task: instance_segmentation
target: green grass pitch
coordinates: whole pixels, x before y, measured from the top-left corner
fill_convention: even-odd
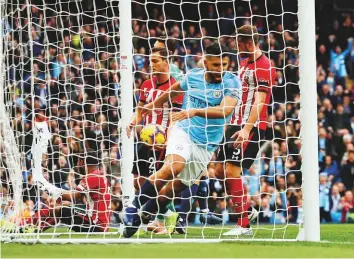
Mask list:
[[[1,258],[213,258],[260,257],[270,258],[289,257],[338,258],[354,258],[354,225],[346,224],[340,225],[328,224],[326,225],[321,225],[321,239],[328,242],[315,243],[301,242],[263,242],[242,241],[215,243],[193,244],[114,244],[106,245],[86,244],[74,245],[70,244],[60,245],[46,245],[40,244],[32,245],[9,243],[1,243]],[[284,238],[286,239],[295,238],[299,228],[295,226],[274,226],[260,226],[263,228],[256,231],[254,238]],[[174,238],[209,238],[219,238],[221,233],[226,230],[214,228],[190,228],[188,236],[171,236]],[[59,238],[68,238],[67,234],[63,233]],[[153,238],[156,236],[143,236],[143,238]],[[85,238],[84,235],[74,237],[81,238]],[[157,238],[170,238],[169,236],[159,237]],[[108,239],[117,236],[107,236]]]

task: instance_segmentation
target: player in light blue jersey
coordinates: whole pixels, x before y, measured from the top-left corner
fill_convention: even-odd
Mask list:
[[[164,164],[161,169],[147,179],[141,188],[140,193],[135,198],[133,202],[125,211],[123,218],[125,228],[123,233],[125,237],[130,237],[135,234],[141,223],[148,223],[152,215],[158,212],[163,214],[167,203],[184,189],[194,183],[201,173],[205,171],[213,153],[217,148],[223,137],[224,125],[228,123],[237,104],[242,86],[238,77],[223,70],[228,66],[227,49],[215,43],[206,48],[206,55],[204,59],[205,69],[193,69],[188,72],[182,82],[176,82],[163,94],[153,102],[144,106],[146,115],[155,107],[160,107],[168,100],[184,92],[183,110],[173,115],[173,120],[178,121],[176,125],[172,128],[169,136]]]

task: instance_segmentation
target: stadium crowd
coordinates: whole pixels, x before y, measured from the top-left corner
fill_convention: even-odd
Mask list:
[[[36,191],[32,184],[30,151],[33,138],[32,132],[34,113],[47,115],[53,137],[42,165],[45,178],[59,187],[73,190],[81,177],[76,168],[81,139],[97,139],[103,152],[101,157],[104,170],[111,183],[113,210],[119,211],[121,206],[120,136],[118,130],[121,103],[120,96],[119,23],[117,7],[104,8],[105,3],[98,3],[94,12],[93,5],[83,6],[67,4],[47,4],[44,12],[42,1],[32,1],[30,18],[25,5],[8,4],[8,12],[12,14],[4,23],[7,37],[6,84],[8,96],[7,107],[12,107],[12,127],[24,154],[23,174],[26,206],[31,210],[35,203]],[[151,5],[133,3],[134,87],[137,101],[140,86],[149,76],[149,52],[157,37],[167,36],[176,40],[176,49],[170,58],[183,72],[195,67],[202,56],[203,48],[217,38],[232,49],[229,71],[237,71],[238,64],[235,40],[231,35],[239,25],[253,22],[262,36],[261,49],[272,59],[272,64],[277,70],[276,84],[273,89],[273,102],[269,109],[268,125],[265,142],[255,164],[244,175],[253,205],[261,211],[259,221],[263,223],[297,223],[302,220],[301,161],[301,151],[299,109],[300,92],[298,86],[299,76],[298,69],[299,59],[296,8],[290,1],[283,0],[287,13],[280,16],[273,15],[266,19],[261,16],[266,11],[260,0],[253,2],[250,10],[249,3],[239,3],[236,9],[236,20],[233,5],[219,4],[217,11],[215,4],[205,2],[200,5],[200,21],[192,19],[195,5],[185,3],[183,15],[172,11],[174,5],[166,4],[164,13],[161,4]],[[346,12],[334,12],[326,18],[326,22],[317,21],[317,67],[320,201],[321,219],[326,222],[354,222],[354,201],[353,197],[354,169],[354,43],[351,38],[354,34],[354,10]],[[214,163],[209,163],[209,206],[223,217],[224,222],[235,222],[231,200],[224,198],[224,184],[213,179]],[[2,156],[0,167],[3,215],[6,202],[10,199],[9,177],[6,168],[6,158]],[[276,2],[266,9],[275,14],[283,12]],[[198,215],[192,212],[189,221],[199,223]],[[318,5],[326,13],[331,6]],[[193,207],[193,211],[198,211],[197,201]],[[76,15],[85,12],[85,16]]]

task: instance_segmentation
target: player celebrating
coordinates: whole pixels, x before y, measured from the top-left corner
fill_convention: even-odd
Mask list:
[[[133,127],[142,123],[143,119],[141,111],[143,106],[154,101],[159,96],[165,92],[176,80],[170,77],[169,64],[167,58],[168,54],[166,48],[153,48],[150,57],[152,71],[152,75],[151,79],[145,81],[142,85],[140,91],[140,98],[135,113],[127,130],[129,137]],[[134,164],[132,172],[134,175],[134,186],[136,190],[140,190],[140,187],[147,178],[161,168],[165,154],[165,148],[153,146],[152,148],[143,143],[138,143],[137,150],[134,160]],[[169,101],[164,103],[162,108],[157,108],[152,111],[152,113],[144,118],[144,125],[155,124],[161,125],[166,131],[170,123],[170,118],[171,106]],[[167,225],[170,226],[169,232],[173,231],[177,215],[169,210],[168,217],[166,217]],[[172,99],[172,110],[174,109],[181,108],[183,100],[183,95],[182,95]],[[163,218],[160,224],[155,224],[152,227],[156,233],[167,233],[167,230],[163,227]]]
[[[239,79],[229,72],[223,73],[223,67],[227,65],[226,48],[215,43],[206,48],[205,66],[207,70],[201,69],[193,69],[187,74],[182,82],[177,82],[167,91],[153,102],[144,106],[146,114],[155,107],[161,107],[168,99],[176,96],[185,91],[183,106],[185,110],[173,115],[173,119],[179,122],[172,128],[167,144],[167,149],[164,164],[161,169],[147,179],[141,189],[141,194],[136,196],[133,202],[126,210],[123,219],[125,226],[123,233],[125,237],[131,237],[138,229],[142,221],[146,223],[156,211],[163,212],[170,199],[181,192],[186,186],[190,186],[197,179],[201,173],[205,171],[213,153],[221,141],[225,124],[229,122],[238,100],[238,91],[240,87]],[[143,205],[141,218],[138,214],[138,209]]]
[[[247,201],[247,188],[243,185],[241,176],[242,170],[250,168],[256,157],[261,145],[260,141],[264,138],[265,134],[267,118],[267,110],[271,95],[271,88],[275,83],[275,69],[271,67],[271,62],[262,52],[259,47],[259,39],[257,29],[249,25],[245,25],[237,29],[237,38],[239,54],[244,58],[240,63],[239,73],[242,84],[242,101],[236,110],[232,121],[225,134],[226,143],[220,146],[218,154],[217,160],[224,163],[218,163],[216,170],[216,176],[222,179],[226,176],[226,185],[230,194],[231,194],[235,212],[239,215],[237,227],[223,234],[227,236],[251,235],[253,232],[249,224],[249,217],[248,212],[250,205]]]

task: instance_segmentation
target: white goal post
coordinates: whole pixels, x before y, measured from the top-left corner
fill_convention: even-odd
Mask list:
[[[132,170],[135,150],[134,139],[127,136],[126,129],[132,118],[136,102],[137,81],[135,77],[140,73],[139,80],[148,79],[149,54],[152,47],[152,40],[159,38],[158,31],[149,29],[149,23],[163,24],[167,37],[177,39],[185,52],[172,53],[170,62],[180,63],[182,72],[188,71],[187,60],[197,61],[201,54],[191,53],[185,42],[198,36],[184,28],[184,23],[195,23],[195,20],[184,19],[183,4],[197,5],[208,4],[216,7],[209,20],[217,21],[218,37],[203,36],[203,29],[200,24],[201,42],[205,39],[219,41],[223,36],[219,28],[222,21],[230,21],[237,28],[236,18],[239,10],[237,4],[249,4],[249,16],[241,17],[253,24],[253,16],[263,18],[268,24],[268,16],[278,17],[284,26],[284,15],[290,14],[284,10],[283,0],[279,0],[281,15],[268,13],[267,0],[264,0],[266,13],[252,13],[253,0],[197,1],[172,1],[106,0],[103,10],[96,0],[65,0],[61,1],[39,0],[42,4],[36,5],[29,1],[13,4],[0,0],[0,137],[1,172],[9,172],[0,197],[11,189],[13,203],[2,202],[2,211],[13,211],[11,215],[2,214],[0,220],[1,242],[62,244],[71,243],[103,244],[124,243],[216,243],[228,241],[273,241],[278,242],[305,241],[320,242],[317,113],[315,27],[315,0],[298,0],[297,23],[298,46],[290,47],[299,51],[299,63],[291,65],[299,69],[299,81],[291,84],[300,86],[300,101],[290,101],[295,105],[300,103],[300,113],[296,119],[300,121],[301,127],[300,133],[291,137],[302,140],[300,153],[302,181],[301,187],[303,203],[294,206],[303,210],[303,216],[297,221],[289,221],[290,204],[278,209],[275,204],[274,218],[278,210],[285,215],[282,223],[274,221],[267,225],[256,222],[255,234],[248,238],[224,239],[221,233],[232,225],[227,223],[216,227],[203,225],[195,218],[189,229],[201,231],[188,236],[168,235],[162,238],[151,234],[139,234],[129,239],[122,237],[122,225],[111,222],[111,233],[86,233],[68,232],[67,227],[77,226],[58,223],[47,232],[39,233],[25,227],[24,212],[40,205],[21,202],[24,191],[29,185],[30,169],[24,170],[27,161],[33,160],[27,136],[33,130],[34,113],[43,112],[49,119],[48,125],[53,137],[49,144],[48,154],[43,149],[43,170],[58,188],[73,189],[82,177],[76,166],[77,142],[95,139],[104,143],[96,146],[104,154],[99,158],[112,189],[121,189],[121,193],[112,191],[110,199],[124,208],[132,202],[134,195]],[[175,20],[165,15],[164,5],[170,5],[181,13],[182,20]],[[148,13],[148,4],[162,6],[162,20],[156,20],[153,14]],[[225,12],[218,11],[217,4],[225,3],[233,5],[232,18],[222,16]],[[181,40],[167,31],[169,21],[176,24]],[[144,12],[145,16],[133,17],[132,5]],[[281,191],[287,201],[287,186],[285,182],[285,190],[274,192],[276,197]],[[88,135],[83,127],[89,127],[95,135]],[[198,23],[208,22],[209,18],[202,19],[199,12]],[[268,39],[271,33],[267,23],[268,32],[260,35]],[[287,30],[283,28],[280,34],[285,43],[284,34]],[[259,201],[263,192],[259,189],[257,193]],[[295,229],[291,236],[287,232],[289,228]],[[258,173],[258,189],[262,182]],[[144,41],[138,49],[134,44]],[[146,30],[146,34],[136,34],[141,30]],[[139,60],[145,64],[139,69]],[[265,158],[259,153],[258,161]],[[285,44],[281,52],[285,54],[286,50]],[[65,11],[61,2],[67,4]],[[283,74],[288,65],[284,63]],[[42,197],[37,193],[37,202]],[[265,50],[265,54],[270,54],[271,50]],[[57,87],[57,93],[50,93]],[[269,160],[274,159],[273,151]],[[285,160],[292,155],[287,153]],[[47,18],[48,13],[55,15]],[[287,134],[284,140],[287,146]],[[53,167],[47,166],[53,161]],[[50,37],[57,37],[56,42]],[[82,112],[77,114],[75,108]]]
[[[299,0],[299,11],[298,15],[299,21],[299,32],[300,68],[300,83],[299,81],[300,90],[303,94],[301,96],[301,112],[302,130],[301,134],[302,146],[303,189],[304,193],[304,240],[311,241],[320,241],[320,232],[319,211],[319,193],[318,162],[318,148],[317,141],[318,137],[317,130],[317,106],[315,100],[317,97],[317,90],[315,86],[316,76],[315,72],[316,65],[315,16],[315,1]]]

